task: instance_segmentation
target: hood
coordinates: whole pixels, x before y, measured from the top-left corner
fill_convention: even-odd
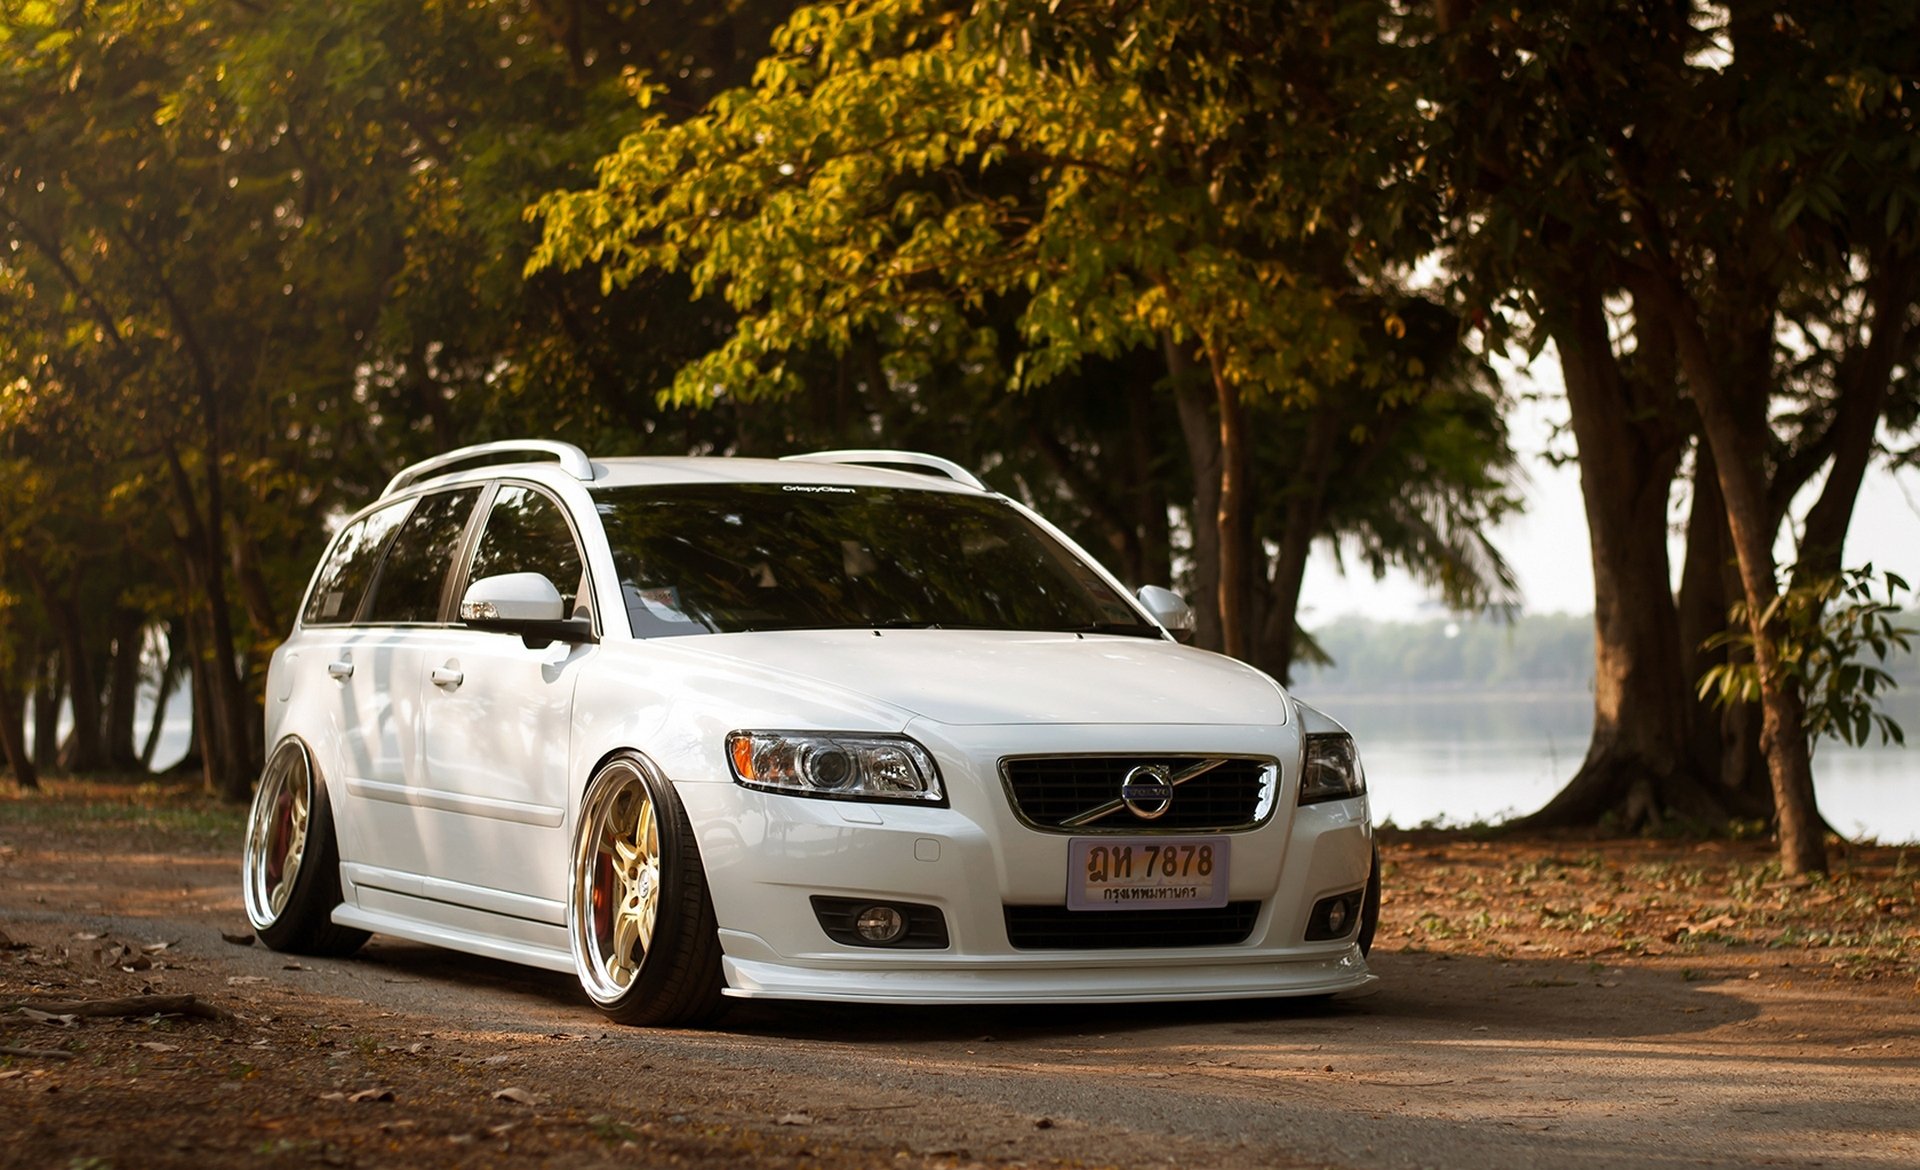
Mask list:
[[[831,688],[949,725],[1025,724],[1029,723],[1282,725],[1288,721],[1289,705],[1275,681],[1237,660],[1163,641],[1123,636],[952,630],[867,630],[863,629],[725,634],[675,640],[676,648],[735,663],[746,672],[778,674],[798,684]]]

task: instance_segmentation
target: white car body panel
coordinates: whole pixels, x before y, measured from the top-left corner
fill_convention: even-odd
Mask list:
[[[567,852],[565,826],[570,799],[569,754],[575,688],[600,648],[556,643],[539,650],[527,648],[519,639],[475,630],[436,630],[423,643],[428,682],[422,693],[424,731],[422,788],[464,819],[458,828],[463,850],[440,859],[436,872],[460,883],[509,890],[564,904],[568,875],[550,860]]]
[[[1235,660],[1136,637],[1018,632],[901,629],[897,630],[832,630],[713,635],[692,639],[690,649],[736,662],[745,670],[785,673],[812,686],[846,686],[837,680],[855,680],[858,692],[936,721],[951,724],[1137,724],[1169,721],[1210,726],[1285,724],[1289,705],[1268,677]]]

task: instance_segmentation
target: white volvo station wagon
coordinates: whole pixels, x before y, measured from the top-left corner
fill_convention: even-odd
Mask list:
[[[1133,1001],[1329,995],[1364,988],[1380,882],[1360,760],[1346,731],[1246,664],[1178,644],[1191,613],[1166,589],[1127,590],[1045,521],[944,459],[899,451],[828,452],[777,459],[592,457],[568,444],[528,441],[467,448],[409,467],[333,538],[267,679],[267,764],[251,811],[244,864],[245,906],[261,940],[285,952],[349,954],[375,932],[576,974],[590,999],[616,1022],[669,1025],[709,1020],[730,996],[936,1004]]]

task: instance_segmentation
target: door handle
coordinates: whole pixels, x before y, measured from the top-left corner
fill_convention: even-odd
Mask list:
[[[329,677],[338,680],[344,680],[350,678],[354,672],[354,665],[349,661],[336,661],[327,663],[326,670]]]
[[[464,675],[462,671],[451,667],[434,668],[431,673],[431,680],[434,685],[450,689],[458,687],[464,680]]]

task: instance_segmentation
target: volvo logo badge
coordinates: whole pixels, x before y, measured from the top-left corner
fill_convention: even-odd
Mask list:
[[[1145,765],[1132,768],[1124,777],[1120,791],[1121,802],[1137,817],[1144,820],[1154,820],[1164,815],[1170,806],[1174,786],[1167,768],[1159,765]]]

